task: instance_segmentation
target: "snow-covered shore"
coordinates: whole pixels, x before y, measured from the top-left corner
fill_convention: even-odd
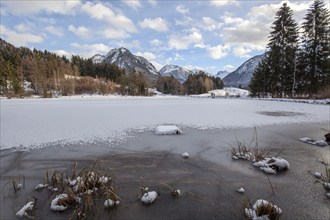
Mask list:
[[[185,97],[145,97],[131,98],[121,97],[75,97],[55,99],[20,99],[1,100],[1,149],[8,149],[16,147],[23,149],[40,148],[48,145],[71,143],[81,144],[100,142],[110,143],[120,141],[129,137],[132,131],[143,131],[153,129],[158,125],[167,124],[178,125],[182,127],[191,127],[201,129],[250,127],[277,124],[311,122],[325,122],[329,120],[329,106],[299,103],[241,99],[200,99]]]

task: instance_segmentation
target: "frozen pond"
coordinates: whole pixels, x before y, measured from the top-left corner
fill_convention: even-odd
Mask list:
[[[1,100],[1,149],[18,147],[25,149],[37,148],[59,144],[79,144],[112,143],[127,139],[131,134],[131,132],[152,130],[159,124],[174,124],[183,128],[188,127],[200,129],[219,128],[240,128],[276,124],[311,122],[327,122],[329,115],[329,106],[324,105],[257,100],[195,98],[185,97],[153,97],[145,98],[139,97],[135,98],[129,97],[73,97],[71,98],[49,99]]]

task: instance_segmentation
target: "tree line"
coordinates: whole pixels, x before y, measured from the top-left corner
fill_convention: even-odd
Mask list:
[[[222,79],[209,76],[202,72],[189,76],[188,80],[183,84],[173,77],[160,77],[155,81],[151,81],[141,73],[135,72],[127,74],[124,69],[119,68],[117,65],[104,62],[98,63],[94,63],[91,58],[86,59],[76,55],[73,55],[70,60],[63,56],[59,56],[54,53],[48,51],[44,51],[22,47],[18,48],[1,39],[0,40],[0,95],[10,97],[21,97],[33,95],[38,95],[44,97],[50,97],[63,95],[94,94],[105,94],[116,93],[126,95],[151,95],[148,88],[155,87],[161,92],[165,94],[181,95],[188,94],[197,94],[204,93],[212,89],[219,89],[223,87]],[[25,82],[29,82],[30,85],[28,89]]]
[[[252,95],[260,97],[268,96],[277,97],[314,97],[323,93],[326,97],[330,97],[330,15],[329,11],[322,0],[315,0],[308,10],[305,16],[300,30],[296,21],[292,18],[293,12],[285,2],[276,14],[270,34],[265,57],[259,64],[254,73],[249,86]]]

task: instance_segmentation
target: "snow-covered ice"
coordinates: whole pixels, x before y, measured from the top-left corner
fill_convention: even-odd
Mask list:
[[[183,131],[179,128],[177,126],[171,125],[159,125],[161,126],[157,126],[155,130],[155,133],[161,135],[166,135],[179,134],[183,134]]]
[[[96,97],[65,97],[53,99],[0,99],[1,109],[0,118],[1,124],[0,149],[15,149],[26,150],[57,145],[99,143],[111,143],[124,140],[130,137],[133,131],[153,130],[159,125],[175,124],[181,128],[189,127],[201,129],[224,128],[238,128],[277,124],[309,122],[327,122],[329,113],[329,106],[325,105],[285,102],[243,99],[221,99],[178,97],[135,97],[100,96]],[[300,114],[290,116],[282,116],[276,117],[259,114],[260,111],[268,112],[277,111],[288,111]]]

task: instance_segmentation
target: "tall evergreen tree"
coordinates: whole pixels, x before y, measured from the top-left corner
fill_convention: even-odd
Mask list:
[[[251,79],[249,86],[252,96],[264,97],[267,96],[270,91],[271,91],[270,86],[270,77],[269,79],[270,66],[268,62],[269,60],[267,56],[267,54],[261,61],[258,66],[255,70]]]
[[[273,23],[269,38],[270,38],[269,44],[267,45],[268,51],[268,62],[270,66],[269,73],[271,90],[270,92],[274,95],[272,96],[282,97],[282,95],[291,95],[294,78],[296,56],[296,52],[298,45],[298,26],[292,17],[293,13],[292,11],[285,2],[276,14],[275,19]]]
[[[302,44],[299,59],[298,72],[299,80],[298,84],[300,90],[307,92],[310,96],[314,94],[323,87],[330,84],[330,15],[329,10],[325,7],[325,3],[321,0],[315,0],[308,10],[302,25],[303,30],[302,35]]]

